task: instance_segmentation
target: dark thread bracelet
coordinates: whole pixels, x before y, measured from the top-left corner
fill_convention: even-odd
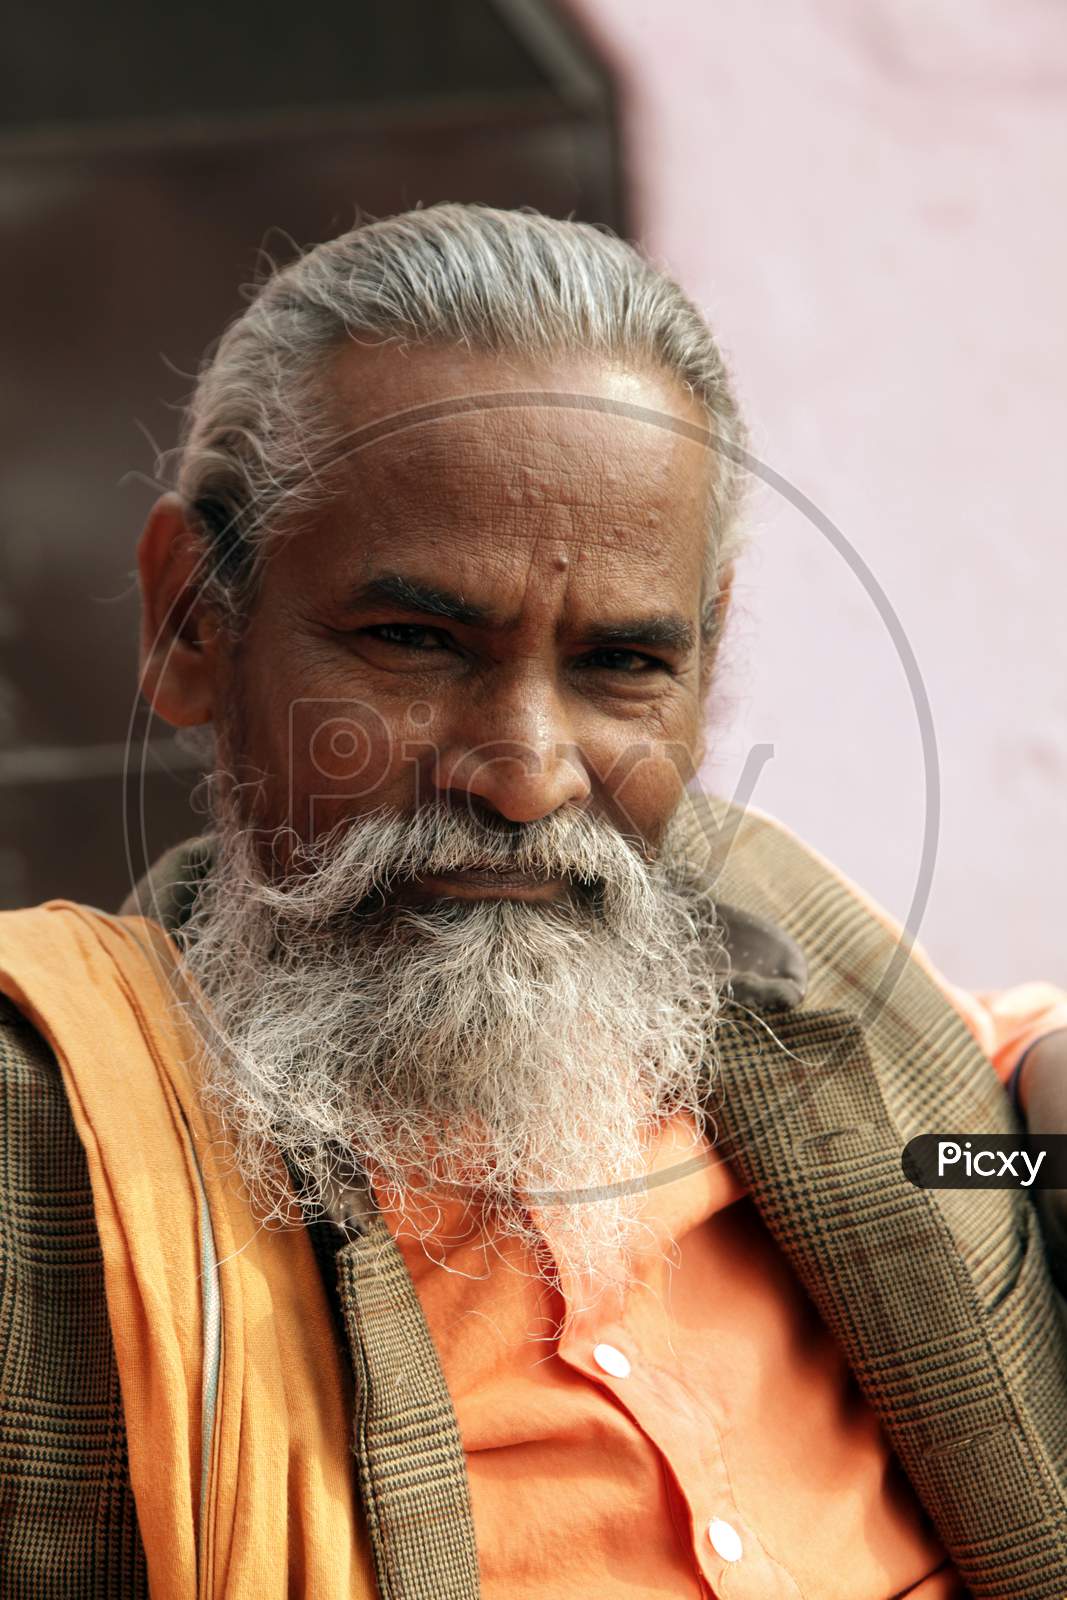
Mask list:
[[[1021,1120],[1025,1123],[1025,1115],[1019,1100],[1019,1089],[1022,1069],[1032,1050],[1039,1044],[1059,1033],[1067,1033],[1067,1028],[1056,1027],[1032,1040],[1023,1052],[1006,1081],[1005,1085],[1014,1109]]]

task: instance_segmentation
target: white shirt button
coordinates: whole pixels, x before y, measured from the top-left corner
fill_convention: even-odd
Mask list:
[[[727,1562],[735,1562],[741,1559],[743,1548],[740,1536],[735,1528],[728,1522],[722,1519],[716,1518],[710,1521],[707,1531],[710,1542],[718,1555]]]
[[[610,1344],[602,1343],[594,1347],[593,1358],[596,1363],[605,1373],[616,1378],[626,1378],[631,1373],[631,1363],[624,1353]]]

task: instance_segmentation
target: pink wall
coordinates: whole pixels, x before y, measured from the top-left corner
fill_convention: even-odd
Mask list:
[[[1067,9],[1057,0],[863,0],[715,0],[573,0],[574,8],[618,67],[625,87],[624,125],[641,238],[702,303],[734,361],[760,456],[818,503],[875,573],[911,642],[932,707],[944,785],[934,885],[918,936],[943,971],[958,982],[991,988],[1037,976],[1067,982],[1067,559],[1064,524],[1063,441],[1067,431],[1067,206]],[[752,745],[774,745],[751,797],[813,842],[898,917],[907,912],[919,869],[925,799],[918,728],[903,669],[874,607],[843,561],[793,508],[765,489],[756,501],[757,546],[740,571],[731,647],[716,709],[712,785],[731,794]]]

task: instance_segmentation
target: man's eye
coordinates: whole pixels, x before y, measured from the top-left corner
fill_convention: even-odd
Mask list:
[[[443,648],[447,645],[447,636],[439,629],[412,624],[383,624],[364,630],[370,635],[383,641],[400,647],[423,651],[431,651]]]
[[[583,665],[602,670],[615,671],[633,675],[658,670],[665,671],[669,670],[667,663],[660,659],[636,651],[621,649],[605,649],[591,654],[583,659]]]

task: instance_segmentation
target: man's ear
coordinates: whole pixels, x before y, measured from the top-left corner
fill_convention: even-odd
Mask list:
[[[221,632],[219,614],[204,599],[210,561],[201,538],[190,526],[181,498],[168,492],[152,508],[137,549],[142,601],[141,648],[141,687],[150,707],[173,726],[192,726],[213,720]]]

